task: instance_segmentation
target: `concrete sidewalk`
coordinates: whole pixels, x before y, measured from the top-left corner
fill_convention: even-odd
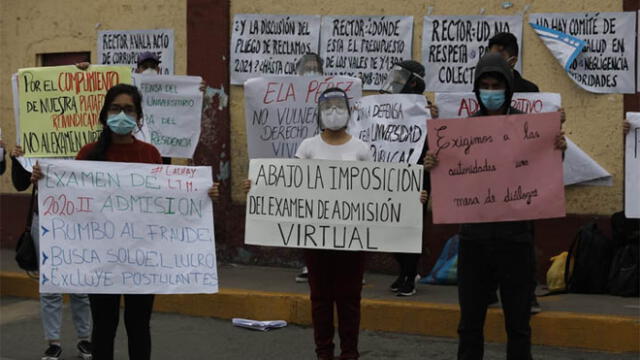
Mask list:
[[[156,311],[169,312],[195,316],[209,316],[226,319],[236,317],[259,319],[282,319],[294,324],[307,325],[311,323],[307,284],[295,283],[296,269],[219,264],[220,293],[213,295],[165,295],[157,297]],[[532,317],[533,343],[540,345],[581,348],[617,352],[640,352],[640,303],[638,298],[625,298],[602,295],[564,294],[538,298],[544,312]],[[394,279],[393,275],[365,274],[366,284],[363,290],[362,313],[362,329],[448,337],[457,337],[456,328],[459,316],[457,301],[457,290],[455,286],[434,286],[418,284],[416,296],[401,299],[388,291],[388,287]],[[17,267],[13,259],[13,251],[3,249],[0,253],[0,293],[4,296],[37,297],[37,282],[28,278]],[[487,315],[485,335],[487,341],[504,342],[506,338],[502,310],[490,309]]]

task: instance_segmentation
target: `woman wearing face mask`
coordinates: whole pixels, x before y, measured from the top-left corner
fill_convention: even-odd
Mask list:
[[[162,163],[160,154],[154,146],[136,139],[132,133],[141,126],[142,114],[142,97],[135,86],[120,83],[107,91],[99,117],[103,129],[97,142],[84,145],[75,159],[82,160],[105,161],[158,164]],[[94,360],[112,360],[114,356],[114,340],[119,320],[120,294],[90,294],[91,311],[93,318],[93,327],[92,338]],[[151,351],[151,339],[149,326],[154,298],[153,294],[125,294],[124,298],[125,310],[124,318],[127,331],[129,359],[149,360]],[[37,183],[43,176],[40,166],[36,164],[33,169],[32,182]]]
[[[333,359],[334,347],[333,341],[334,333],[334,303],[336,304],[338,315],[338,328],[341,350],[341,359],[355,359],[359,357],[358,342],[360,315],[360,303],[365,257],[363,252],[323,250],[304,250],[304,256],[309,272],[309,280],[315,343],[318,359]],[[350,112],[347,94],[340,88],[331,88],[323,92],[318,102],[319,109],[318,120],[321,131],[318,135],[304,140],[297,150],[296,157],[302,159],[345,160],[356,161],[371,161],[372,157],[368,147],[364,142],[348,134],[346,130]]]

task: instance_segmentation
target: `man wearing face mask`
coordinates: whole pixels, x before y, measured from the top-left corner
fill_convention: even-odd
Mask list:
[[[315,53],[307,53],[298,60],[296,67],[296,71],[298,75],[303,76],[323,76],[323,62],[319,55]]]
[[[460,242],[458,262],[458,291],[461,314],[458,330],[459,336],[458,360],[479,360],[483,358],[483,329],[487,308],[486,296],[497,281],[499,285],[508,340],[507,345],[507,360],[531,360],[531,339],[530,316],[531,294],[533,285],[531,281],[534,270],[532,254],[533,240],[533,221],[512,221],[504,222],[462,224],[460,230]],[[508,64],[500,54],[490,53],[481,58],[476,68],[474,90],[481,109],[467,121],[482,121],[481,116],[523,114],[510,106],[514,83],[514,76]],[[438,160],[432,153],[425,156],[425,167],[428,171],[438,165]],[[555,144],[556,149],[564,150],[567,145],[560,131]]]
[[[425,69],[423,65],[418,62],[411,60],[406,60],[394,65],[380,91],[381,93],[398,94],[422,94],[425,89],[425,82],[423,78],[425,74]],[[390,290],[398,296],[413,296],[416,292],[415,283],[418,272],[418,264],[421,254],[405,253],[395,253],[393,254],[400,268],[400,273],[396,280],[390,286]],[[430,192],[430,180],[428,174],[424,179],[423,189]],[[419,161],[420,164],[428,149],[426,140]],[[429,103],[430,109],[436,106]]]

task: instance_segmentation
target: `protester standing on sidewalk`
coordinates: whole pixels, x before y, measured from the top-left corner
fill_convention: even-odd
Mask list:
[[[296,65],[296,71],[299,76],[323,76],[323,62],[321,58],[318,54],[314,53],[307,53],[299,59]],[[295,278],[296,282],[304,283],[308,281],[308,270],[307,266],[304,266],[299,274]]]
[[[380,91],[381,93],[398,94],[422,94],[425,89],[425,69],[423,65],[418,62],[411,60],[406,60],[394,65]],[[396,280],[390,286],[390,290],[400,296],[413,296],[416,292],[415,284],[418,273],[418,263],[422,254],[408,253],[395,253],[393,254],[400,268],[400,273]],[[424,178],[423,189],[430,191],[430,180],[428,174]],[[418,163],[422,163],[428,149],[426,140]],[[431,113],[437,117],[437,107],[427,100]]]
[[[44,337],[48,344],[41,360],[60,360],[62,353],[61,333],[62,321],[63,294],[51,293],[40,293],[40,307]],[[72,317],[78,339],[77,348],[80,357],[85,360],[92,360],[92,345],[89,340],[91,335],[91,314],[88,294],[69,294]],[[20,146],[16,146],[10,154],[12,171],[11,175],[14,188],[18,191],[24,191],[30,187],[32,174],[21,165],[17,158],[25,155]],[[39,239],[40,231],[37,204],[36,202],[31,228],[31,233],[36,249],[36,253],[40,254],[39,249]],[[33,196],[38,196],[36,191]]]
[[[487,296],[495,280],[500,288],[507,334],[507,360],[531,360],[531,348],[530,307],[531,303],[533,261],[532,255],[533,237],[533,223],[529,221],[513,221],[509,222],[461,224],[458,264],[458,291],[461,314],[458,330],[459,337],[458,360],[478,360],[483,358],[484,348],[483,330],[487,308]],[[481,110],[471,117],[517,114],[522,113],[510,106],[514,81],[513,73],[508,64],[499,54],[491,53],[482,57],[476,67],[474,89]],[[438,165],[438,159],[430,152],[425,158],[425,167],[428,171]],[[559,134],[555,145],[558,150],[566,149],[566,143],[559,128]],[[470,119],[467,121],[483,121]]]

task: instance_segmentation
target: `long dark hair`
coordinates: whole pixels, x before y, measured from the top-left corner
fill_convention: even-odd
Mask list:
[[[111,143],[112,132],[107,125],[108,110],[115,98],[122,94],[130,95],[136,108],[137,118],[141,119],[143,115],[142,108],[142,96],[136,87],[128,84],[117,84],[108,90],[105,96],[104,103],[99,115],[99,120],[103,127],[103,129],[98,139],[96,144],[88,156],[88,160],[105,161],[106,153]]]

